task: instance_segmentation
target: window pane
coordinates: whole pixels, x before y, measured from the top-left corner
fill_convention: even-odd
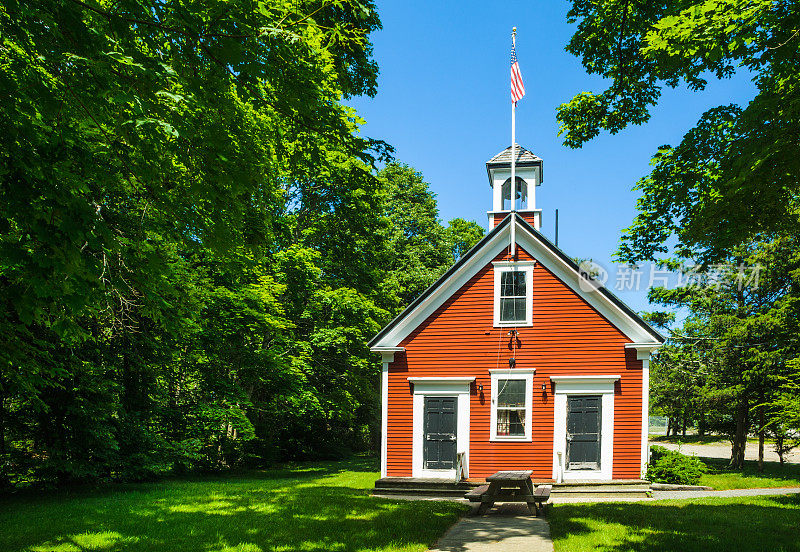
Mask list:
[[[500,298],[500,320],[503,322],[511,322],[515,321],[519,322],[523,322],[527,320],[526,311],[526,300],[523,296],[522,298],[512,298],[508,299],[504,298]]]
[[[525,436],[525,409],[517,410],[497,410],[497,436]]]
[[[523,271],[506,271],[501,274],[501,296],[526,296],[526,273]]]
[[[525,393],[526,381],[517,379],[509,380],[504,380],[500,379],[497,384],[498,386],[497,403],[498,407],[525,407]]]

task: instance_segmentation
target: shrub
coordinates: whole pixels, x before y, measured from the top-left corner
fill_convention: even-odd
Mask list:
[[[649,480],[655,482],[688,485],[696,485],[703,473],[707,472],[707,467],[699,458],[687,456],[676,451],[672,451],[660,446],[652,446],[651,455],[647,470],[647,476]]]

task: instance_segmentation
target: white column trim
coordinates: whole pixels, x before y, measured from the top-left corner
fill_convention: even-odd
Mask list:
[[[387,477],[388,460],[388,385],[389,363],[393,362],[395,353],[388,351],[381,352],[382,360],[381,383],[381,440],[380,463],[380,474],[381,478]]]
[[[641,477],[644,478],[646,474],[646,468],[649,458],[649,359],[642,359],[642,433],[641,456]]]

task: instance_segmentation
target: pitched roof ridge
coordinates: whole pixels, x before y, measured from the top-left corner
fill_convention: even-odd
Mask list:
[[[527,149],[519,144],[515,144],[516,160],[517,163],[524,162],[540,162],[543,160],[531,151]],[[512,147],[508,146],[490,159],[487,163],[488,164],[510,163],[512,155],[511,151]]]

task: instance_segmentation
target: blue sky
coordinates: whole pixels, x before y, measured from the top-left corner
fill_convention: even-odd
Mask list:
[[[746,76],[710,84],[704,92],[666,89],[648,124],[630,128],[614,136],[603,134],[577,151],[562,146],[555,115],[557,106],[581,91],[604,91],[603,79],[586,74],[578,59],[563,51],[575,28],[565,22],[570,3],[557,1],[455,2],[377,1],[384,28],[372,36],[380,72],[378,92],[376,98],[358,98],[349,102],[367,122],[362,134],[384,140],[396,147],[396,158],[420,171],[436,193],[443,221],[458,217],[474,220],[486,227],[486,211],[491,208],[491,195],[484,162],[510,144],[509,56],[511,27],[517,26],[517,52],[527,92],[517,109],[517,142],[544,159],[544,182],[537,192],[537,207],[543,209],[543,232],[552,239],[554,227],[554,209],[559,208],[559,246],[570,255],[595,260],[611,272],[609,287],[635,310],[649,310],[645,291],[615,290],[616,278],[611,260],[623,230],[634,219],[637,194],[631,190],[639,178],[649,173],[649,160],[660,144],[677,144],[705,110],[716,105],[749,102],[756,89]]]

